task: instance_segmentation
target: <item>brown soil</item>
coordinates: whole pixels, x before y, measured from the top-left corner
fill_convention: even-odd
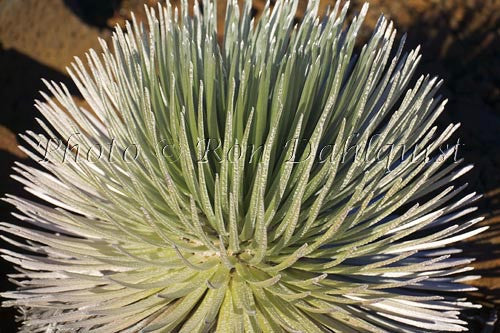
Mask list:
[[[421,44],[424,56],[419,71],[434,74],[446,79],[442,94],[450,99],[446,112],[437,122],[442,126],[450,122],[462,122],[462,127],[458,135],[464,144],[462,152],[464,158],[476,166],[467,177],[471,191],[485,192],[485,197],[479,202],[480,214],[487,217],[483,224],[492,226],[488,231],[460,245],[466,255],[476,257],[475,267],[482,278],[471,283],[480,289],[468,296],[485,306],[481,310],[465,313],[473,331],[500,332],[500,328],[488,323],[500,309],[500,197],[500,0],[371,0],[371,8],[367,20],[365,38],[381,12],[393,20],[401,33],[408,32],[408,48]],[[123,25],[133,9],[139,19],[144,18],[143,4],[155,5],[159,0],[0,0],[0,99],[3,105],[0,115],[0,192],[26,195],[19,184],[9,178],[10,169],[16,159],[31,164],[18,148],[15,134],[39,127],[34,120],[37,113],[32,100],[40,97],[38,90],[45,90],[40,78],[45,78],[65,83],[77,98],[79,94],[64,70],[75,56],[83,57],[88,48],[98,48],[97,36],[109,40],[113,25]],[[0,332],[15,332],[14,310],[2,308]],[[12,221],[9,206],[0,202],[0,221]],[[266,1],[254,0],[255,16],[259,15]],[[1,260],[0,272],[12,272],[11,266]],[[356,13],[363,1],[353,0],[351,13]],[[2,275],[1,290],[12,288]],[[321,1],[322,12],[329,4],[333,5],[335,1]],[[307,1],[301,1],[299,13],[305,9]],[[225,0],[218,0],[219,8],[225,8]],[[219,15],[222,30],[223,12]]]

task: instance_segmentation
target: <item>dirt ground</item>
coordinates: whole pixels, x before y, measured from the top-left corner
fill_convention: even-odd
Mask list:
[[[463,144],[462,157],[476,166],[467,177],[470,190],[486,194],[479,203],[481,215],[487,216],[483,224],[492,226],[488,231],[459,245],[467,255],[476,257],[475,267],[482,278],[472,282],[479,290],[467,296],[484,305],[481,310],[471,311],[464,315],[473,332],[500,332],[500,326],[493,324],[500,313],[500,167],[500,0],[370,0],[371,6],[362,38],[365,38],[381,12],[393,20],[400,34],[408,32],[407,50],[421,44],[424,56],[418,72],[437,75],[446,81],[440,92],[450,99],[447,110],[438,121],[440,126],[453,122],[462,122],[458,136]],[[9,177],[13,162],[19,160],[25,163],[31,163],[17,147],[18,139],[17,134],[29,129],[39,129],[35,120],[37,113],[32,101],[40,96],[38,90],[45,90],[39,78],[45,78],[65,83],[78,99],[78,92],[64,71],[75,56],[84,57],[85,51],[92,47],[98,49],[97,36],[109,41],[113,25],[123,25],[133,9],[139,18],[143,18],[143,4],[154,5],[158,0],[0,0],[0,98],[2,105],[0,116],[0,194],[8,193],[26,196],[21,187]],[[14,309],[0,309],[0,333],[15,332]],[[9,264],[0,261],[0,289],[6,290],[12,287],[4,275],[13,271]],[[10,207],[2,202],[0,206],[0,221],[12,221]],[[351,8],[352,16],[359,9],[363,1],[353,0]],[[258,16],[265,2],[256,0],[254,13]],[[301,1],[297,22],[308,1]],[[321,11],[335,2],[321,1]],[[220,8],[224,8],[225,1],[218,0]]]

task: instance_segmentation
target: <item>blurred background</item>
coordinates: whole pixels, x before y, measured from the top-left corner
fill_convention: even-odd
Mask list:
[[[483,305],[483,309],[466,312],[464,316],[473,332],[500,332],[497,318],[500,314],[500,89],[500,0],[370,0],[371,6],[360,41],[367,38],[378,17],[382,13],[394,21],[400,36],[404,33],[408,33],[407,50],[422,44],[423,58],[417,74],[437,75],[445,80],[441,93],[450,99],[445,112],[437,121],[441,128],[451,122],[461,122],[462,126],[457,135],[463,145],[458,155],[476,166],[466,177],[470,191],[484,192],[484,198],[479,201],[480,213],[486,217],[482,225],[491,225],[489,230],[459,245],[464,251],[463,255],[476,257],[475,267],[482,278],[471,282],[479,290],[466,296]],[[139,19],[145,19],[143,4],[156,5],[157,0],[0,0],[0,99],[2,103],[0,113],[0,195],[7,193],[28,197],[21,186],[9,177],[14,161],[32,164],[18,147],[19,137],[15,134],[39,128],[36,123],[37,110],[33,106],[33,100],[40,97],[39,90],[45,90],[41,78],[65,83],[81,105],[85,103],[64,70],[76,56],[84,59],[88,48],[99,49],[98,36],[109,41],[114,25],[123,26],[133,10]],[[15,309],[0,309],[0,333],[16,332]],[[14,288],[5,275],[14,271],[9,264],[0,259],[0,291]],[[0,221],[14,222],[9,205],[0,202]],[[223,27],[225,0],[218,0],[220,31]],[[253,14],[258,17],[265,4],[265,0],[254,0]],[[362,4],[363,0],[351,0],[350,16],[355,15]],[[307,0],[302,0],[296,17],[298,22],[307,4]],[[334,0],[323,0],[320,11],[334,5]],[[0,247],[8,246],[0,239]]]

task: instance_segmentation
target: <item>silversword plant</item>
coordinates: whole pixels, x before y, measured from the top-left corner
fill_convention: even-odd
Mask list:
[[[77,58],[68,72],[90,107],[77,107],[65,85],[45,82],[52,96],[35,103],[46,120],[39,120],[45,134],[29,132],[22,136],[30,148],[25,150],[45,171],[17,163],[14,177],[41,201],[35,202],[8,194],[5,200],[17,207],[20,224],[0,224],[4,239],[19,248],[18,252],[3,249],[3,258],[15,264],[19,272],[10,276],[18,290],[3,293],[4,305],[20,309],[21,332],[393,332],[464,331],[467,324],[459,316],[461,310],[475,306],[456,293],[472,289],[461,283],[475,277],[465,274],[472,259],[456,259],[450,244],[485,230],[473,226],[482,219],[465,217],[476,209],[466,206],[480,196],[450,184],[472,167],[450,162],[456,148],[441,149],[459,125],[438,129],[433,124],[446,104],[436,93],[442,81],[426,76],[410,81],[420,59],[419,48],[405,54],[402,41],[394,47],[396,32],[391,22],[381,16],[369,41],[354,55],[355,42],[367,10],[368,5],[346,26],[347,5],[338,4],[322,18],[318,17],[319,0],[310,1],[300,25],[293,22],[299,1],[283,0],[267,6],[257,21],[253,20],[250,0],[240,8],[235,0],[228,1],[222,42],[217,40],[216,1],[205,0],[189,14],[186,0],[177,10],[169,4],[146,10],[148,24],[128,23],[124,31],[117,26],[110,46],[101,40],[102,51],[87,53],[87,65]],[[115,141],[123,146],[114,152],[116,158],[97,158],[91,147],[104,147]],[[64,149],[49,148],[58,140],[67,140]],[[83,150],[95,158],[76,159]],[[136,147],[137,154],[122,148]]]

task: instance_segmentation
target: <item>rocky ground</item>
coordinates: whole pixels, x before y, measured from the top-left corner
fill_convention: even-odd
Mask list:
[[[482,310],[465,313],[473,331],[500,332],[493,324],[500,308],[500,161],[500,0],[371,0],[371,9],[365,25],[368,32],[381,12],[394,21],[400,33],[408,32],[408,48],[422,44],[424,57],[418,71],[438,75],[446,80],[441,93],[450,99],[446,113],[438,120],[441,125],[451,122],[462,122],[462,127],[457,135],[463,144],[462,156],[477,167],[467,176],[470,189],[486,194],[479,203],[481,214],[487,217],[483,224],[492,226],[488,231],[460,245],[468,254],[479,258],[474,265],[482,278],[472,283],[480,289],[469,296],[485,306]],[[139,19],[144,17],[143,4],[154,5],[158,0],[0,0],[0,98],[2,105],[0,116],[0,193],[24,194],[21,187],[8,176],[14,161],[20,160],[24,163],[30,163],[18,148],[16,133],[38,128],[34,119],[37,114],[32,102],[43,88],[40,77],[66,83],[77,98],[81,98],[64,70],[75,56],[83,57],[88,48],[98,48],[97,37],[110,40],[112,26],[121,25],[130,17],[130,10],[135,11]],[[14,311],[2,308],[0,332],[15,332]],[[0,203],[0,221],[12,220],[9,214],[10,206]],[[11,288],[3,273],[0,277],[1,290]],[[265,2],[256,0],[254,13],[258,16]],[[352,15],[360,8],[362,1],[352,0]],[[11,266],[1,261],[0,272],[12,272]],[[298,20],[308,1],[301,1]],[[321,1],[322,10],[335,1]],[[218,0],[221,4],[219,8],[224,8],[225,1]]]

